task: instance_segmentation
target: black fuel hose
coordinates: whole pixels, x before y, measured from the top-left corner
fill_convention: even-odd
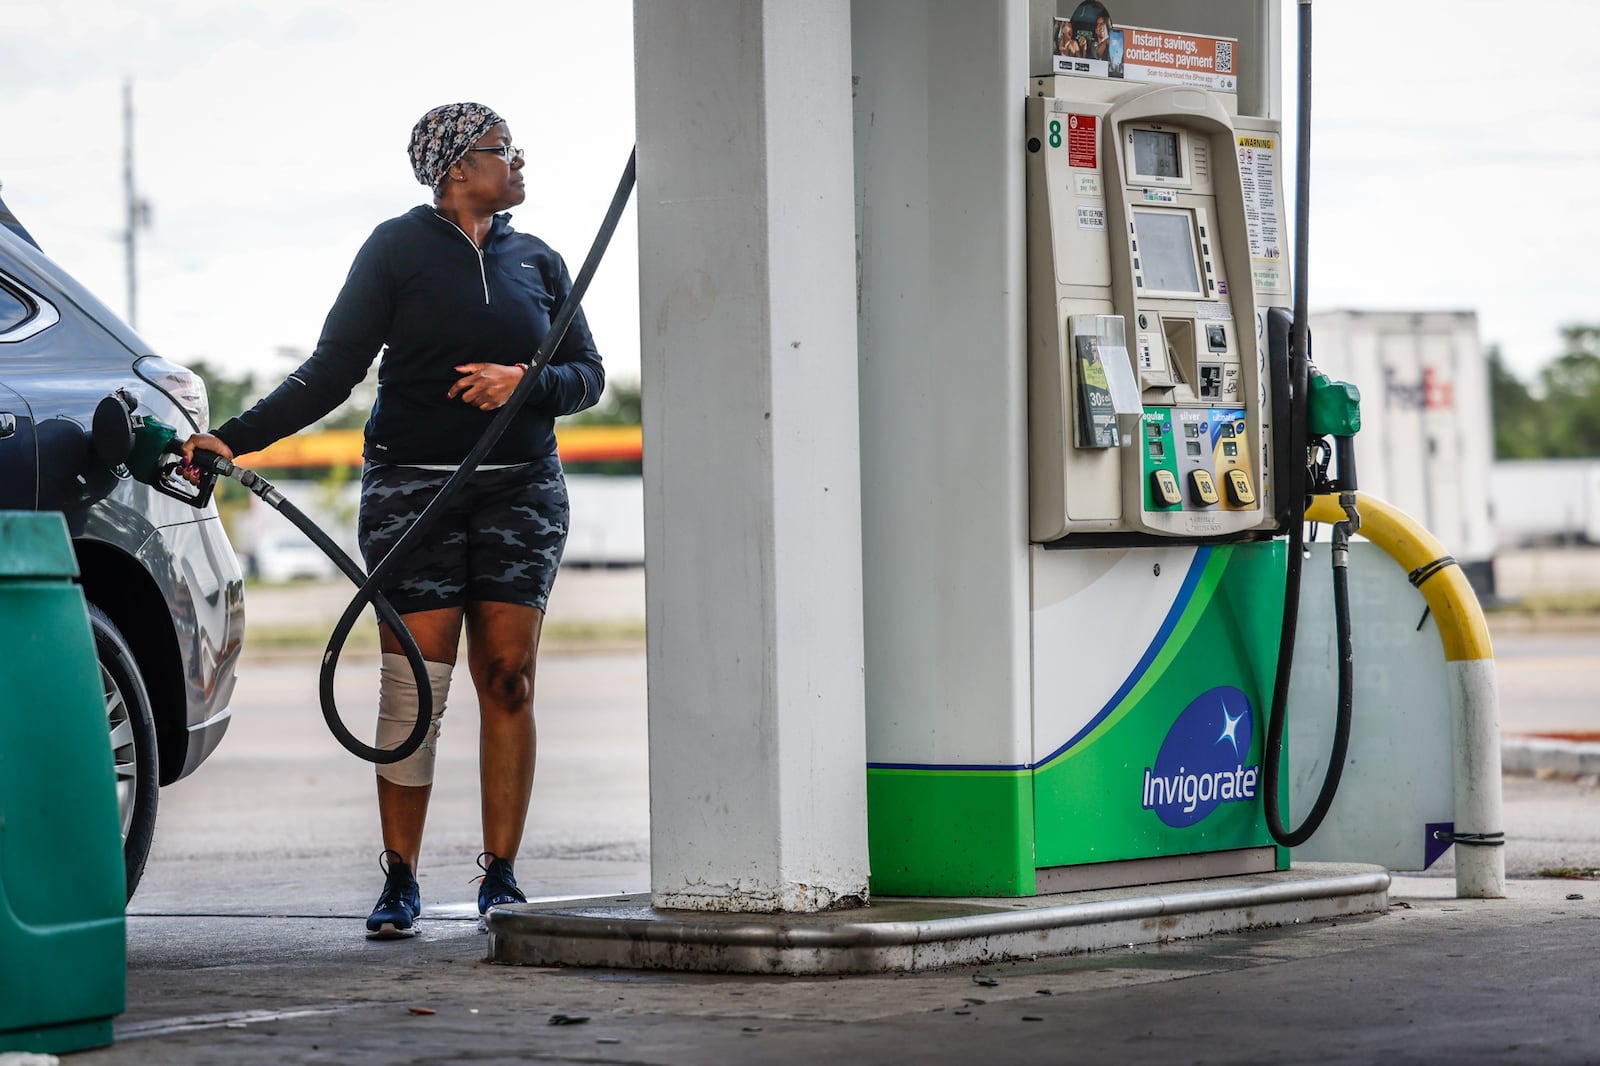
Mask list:
[[[370,763],[393,763],[416,752],[431,726],[432,696],[426,664],[409,630],[378,589],[385,578],[395,570],[437,520],[452,497],[500,439],[532,391],[539,376],[564,337],[621,218],[635,183],[636,150],[630,154],[606,215],[568,295],[557,308],[548,331],[518,385],[472,449],[411,527],[368,574],[292,503],[258,475],[212,453],[195,452],[195,465],[236,479],[297,526],[359,587],[334,628],[322,659],[319,681],[320,702],[327,727],[347,750]],[[339,658],[351,630],[369,602],[395,634],[403,648],[417,685],[419,701],[418,717],[408,737],[395,749],[380,749],[361,742],[345,727],[336,705],[333,684]]]
[[[390,764],[406,758],[420,747],[431,725],[432,695],[425,660],[405,622],[381,593],[374,592],[371,601],[379,617],[395,634],[418,685],[418,716],[410,732],[400,745],[392,749],[380,749],[364,744],[351,735],[335,712],[330,716],[329,704],[324,703],[323,710],[331,731],[344,747],[362,759],[377,764]],[[191,463],[201,471],[232,478],[290,521],[328,557],[352,583],[363,588],[369,579],[365,571],[308,516],[262,476],[215,453],[196,450]]]
[[[1276,682],[1263,754],[1263,805],[1268,829],[1275,842],[1287,848],[1305,843],[1320,828],[1335,798],[1346,759],[1353,715],[1353,646],[1348,587],[1348,544],[1351,522],[1341,522],[1334,527],[1332,579],[1338,662],[1334,735],[1322,784],[1308,814],[1298,828],[1288,829],[1283,819],[1280,796],[1287,703],[1295,643],[1304,541],[1303,535],[1304,509],[1302,505],[1290,535],[1284,618],[1280,639]]]
[[[1303,446],[1308,440],[1306,412],[1309,392],[1308,262],[1310,181],[1310,145],[1312,22],[1310,0],[1300,0],[1298,7],[1298,81],[1294,289],[1290,349],[1291,402],[1289,424],[1283,428],[1294,443],[1294,461],[1278,473],[1282,490],[1291,501],[1285,590],[1275,682],[1263,755],[1263,808],[1269,832],[1277,844],[1290,848],[1304,843],[1317,831],[1331,806],[1341,778],[1347,752],[1353,709],[1353,657],[1348,588],[1348,540],[1355,527],[1355,516],[1334,528],[1332,579],[1339,661],[1334,735],[1327,772],[1309,814],[1298,828],[1290,830],[1283,821],[1280,795],[1284,737],[1299,610],[1309,476]],[[1354,490],[1353,475],[1346,489]]]

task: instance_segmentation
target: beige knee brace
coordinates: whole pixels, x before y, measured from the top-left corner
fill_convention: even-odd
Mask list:
[[[381,659],[379,705],[375,747],[386,750],[397,748],[410,734],[415,725],[420,703],[416,681],[406,656],[398,654],[382,654]],[[433,701],[430,726],[420,747],[411,755],[395,763],[377,765],[376,771],[379,776],[393,783],[406,786],[426,786],[433,782],[437,739],[454,668],[453,664],[426,661]]]

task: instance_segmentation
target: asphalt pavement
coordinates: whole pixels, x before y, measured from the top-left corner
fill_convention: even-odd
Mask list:
[[[763,978],[503,967],[481,962],[481,940],[464,922],[432,923],[426,935],[410,942],[370,943],[352,934],[349,920],[256,917],[208,927],[178,918],[138,918],[130,924],[132,1005],[113,1048],[73,1057],[78,1063],[779,1063],[1170,1062],[1193,1063],[1562,1063],[1595,1062],[1600,1020],[1593,1009],[1600,902],[1566,899],[1568,884],[1516,882],[1511,900],[1464,902],[1437,893],[1438,880],[1398,886],[1389,915],[1191,940],[1132,949],[945,972],[839,979]],[[206,939],[214,958],[198,964],[185,942]]]
[[[1599,1062],[1600,882],[1570,875],[1600,871],[1600,800],[1594,778],[1533,774],[1506,777],[1507,899],[1456,901],[1448,858],[1426,875],[1395,877],[1389,914],[1013,963],[888,977],[784,978],[518,967],[487,964],[474,916],[476,833],[475,733],[469,687],[451,700],[421,878],[426,909],[422,935],[404,942],[368,942],[361,925],[380,884],[371,778],[329,740],[316,711],[313,655],[254,655],[244,663],[235,728],[208,765],[164,792],[155,850],[129,919],[129,1004],[113,1047],[72,1056],[72,1063],[776,1062],[1195,1062]],[[532,816],[518,871],[533,898],[553,899],[647,891],[649,840],[644,660],[641,647],[547,648],[537,679],[541,753]],[[1506,732],[1600,727],[1592,696],[1600,665],[1600,639],[1520,628],[1495,633]],[[643,599],[637,571],[580,573],[556,586],[571,599],[611,597],[608,617]],[[361,714],[375,661],[354,654],[339,682],[354,715]],[[284,595],[294,617],[306,618],[315,597],[302,588]],[[259,592],[251,604],[258,620],[272,611]]]

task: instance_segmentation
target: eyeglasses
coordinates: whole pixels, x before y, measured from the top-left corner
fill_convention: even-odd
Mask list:
[[[507,165],[523,159],[525,154],[523,149],[509,145],[504,146],[484,147],[472,147],[467,150],[471,152],[490,152],[499,155]]]

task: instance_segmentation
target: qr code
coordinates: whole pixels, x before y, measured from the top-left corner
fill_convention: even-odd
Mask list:
[[[1218,73],[1229,74],[1233,73],[1233,42],[1218,40],[1216,44],[1216,69]]]

